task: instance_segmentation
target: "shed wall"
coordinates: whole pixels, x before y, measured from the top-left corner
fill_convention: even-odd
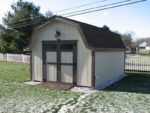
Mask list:
[[[109,52],[96,52],[95,55],[95,87],[103,87],[103,85],[106,85],[110,83],[106,83],[111,81],[112,82],[111,80],[118,79],[116,78],[124,75],[124,51],[113,51],[115,52],[111,51],[107,51]]]
[[[77,85],[86,86],[91,86],[91,51],[86,48],[84,43],[81,37],[79,32],[75,26],[65,23],[57,21],[54,21],[46,25],[40,29],[33,33],[32,38],[31,46],[32,52],[32,72],[33,80],[41,81],[43,80],[42,65],[42,41],[45,41],[56,40],[56,38],[54,36],[55,31],[57,30],[61,32],[60,40],[78,40],[77,45]]]

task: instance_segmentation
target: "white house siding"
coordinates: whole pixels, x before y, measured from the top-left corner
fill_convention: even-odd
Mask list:
[[[32,38],[31,46],[33,59],[32,64],[33,62],[32,68],[33,80],[42,81],[42,41],[47,40],[56,40],[56,38],[54,38],[54,34],[56,30],[60,31],[61,33],[60,39],[63,40],[78,40],[77,47],[77,85],[87,86],[91,86],[91,51],[86,48],[84,43],[81,37],[79,32],[75,26],[65,23],[57,21],[53,21],[53,22],[46,25],[33,33]]]
[[[95,78],[96,76],[95,83],[95,87],[103,87],[103,85],[106,85],[110,83],[106,83],[112,81],[110,80],[116,79],[121,76],[123,76],[124,72],[124,52],[122,51],[119,52],[115,51],[113,52],[110,51],[106,52],[96,52],[95,55]]]
[[[147,47],[146,45],[145,50],[150,50],[150,47],[148,45]]]

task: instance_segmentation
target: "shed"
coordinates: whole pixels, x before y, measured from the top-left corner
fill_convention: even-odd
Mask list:
[[[125,55],[125,47],[123,43],[119,34],[113,32],[108,29],[101,28],[74,20],[59,16],[53,16],[47,21],[35,28],[32,34],[30,46],[32,52],[31,63],[31,79],[34,81],[45,81],[61,83],[74,84],[80,86],[84,86],[98,88],[103,88],[120,79],[124,77]]]

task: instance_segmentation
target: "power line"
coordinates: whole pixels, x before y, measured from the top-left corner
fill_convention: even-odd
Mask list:
[[[146,1],[148,0],[139,0],[141,1],[130,2],[130,3],[118,5],[110,7],[105,8],[92,11],[85,12],[81,13],[74,14],[66,16],[66,17],[70,17],[78,15],[82,15],[83,14],[95,12],[103,10],[115,8],[119,7],[133,4]],[[40,21],[36,22],[38,23],[31,23],[19,26],[12,27],[13,29],[18,28],[19,28],[30,25],[38,24]]]
[[[85,4],[78,6],[70,8],[63,9],[55,12],[55,13],[62,12],[69,10],[78,8],[83,7],[94,4],[107,1],[108,0],[100,0],[100,1],[88,3],[89,4]],[[10,24],[20,22],[27,20],[34,19],[34,18],[43,17],[41,16],[33,16],[35,17],[31,17],[19,20],[18,21],[10,22],[7,24],[12,23]]]
[[[19,26],[16,26],[12,27],[13,29],[20,28],[31,25],[38,24],[39,22],[35,23],[30,23]]]
[[[45,21],[45,19],[43,19],[36,21],[27,23],[20,25],[12,26],[13,29],[23,27],[31,25],[38,24],[42,22],[43,21]]]
[[[98,7],[87,8],[88,9],[78,10],[78,11],[74,11],[75,12],[65,13],[65,14],[61,14],[61,15],[68,15],[68,14],[77,13],[77,12],[82,12],[83,11],[99,8],[101,7],[111,6],[111,5],[120,4],[120,3],[124,3],[124,2],[132,1],[132,0],[125,0],[125,1],[115,2],[110,4],[106,4],[106,5],[98,6]],[[29,18],[21,19],[22,20],[14,21],[14,22],[10,22],[10,23],[8,23],[8,26],[9,24],[17,23],[17,22],[22,22],[27,20],[35,19],[39,17],[42,17],[42,15],[39,16],[29,17]],[[85,4],[85,5],[78,6],[76,7],[77,8],[77,7],[87,6],[88,5],[96,3],[96,2],[93,2],[93,3]],[[97,1],[97,2],[103,2],[108,0],[101,0],[101,1]],[[65,9],[64,10],[69,10],[69,8]],[[75,7],[74,7],[75,8]],[[63,11],[63,10],[62,10]]]
[[[127,2],[131,1],[133,0],[123,0],[125,1],[116,2],[109,4],[99,6],[85,9],[72,12],[63,14],[61,15],[66,15],[74,13],[81,12],[85,11],[99,8],[108,6],[115,5]]]
[[[40,17],[42,17],[42,15],[38,16],[36,16],[23,19],[16,21],[7,23],[10,24],[11,24],[24,21],[27,20],[34,19]]]
[[[138,3],[143,2],[148,0],[139,0],[141,1],[137,1],[124,4],[113,6],[99,9],[90,11],[84,12],[73,14],[67,16],[65,17],[70,17],[84,14],[95,12],[104,10],[108,9],[112,9],[115,8],[129,5]]]
[[[73,12],[62,14],[60,15],[66,15],[70,14],[84,11],[98,8],[103,7],[109,6],[122,3],[124,2],[133,1],[131,0],[126,0],[124,1],[116,2],[109,4],[104,5],[96,7],[88,8],[89,9],[84,9],[79,11]],[[39,17],[42,17],[42,15],[38,16],[36,16],[23,19],[16,21],[8,23],[8,25],[11,24],[19,22],[21,22],[32,19],[35,19]],[[83,5],[79,6],[81,7],[82,6],[89,5],[87,4]],[[63,9],[65,10],[69,10],[69,8],[67,9]],[[103,3],[105,1],[107,0],[103,0]],[[92,3],[96,3],[97,2],[94,2]],[[93,4],[91,3],[89,3],[89,4]],[[100,2],[100,1],[97,1],[98,2]],[[78,5],[77,7],[79,7]],[[102,2],[102,0],[101,1],[101,2]],[[63,11],[63,10],[62,9],[62,11]]]
[[[26,26],[42,23],[40,22],[45,21],[45,19],[43,19],[36,21],[27,23],[20,25],[13,26],[10,28],[6,28],[4,29],[11,30],[18,28],[21,28]]]
[[[104,10],[111,9],[124,6],[133,4],[145,1],[147,0],[141,0],[143,1],[130,2],[132,3],[123,4],[115,6],[104,8],[91,11],[80,13],[69,15],[65,17],[70,17],[84,14],[95,12]]]
[[[70,17],[84,14],[89,13],[95,12],[108,9],[111,9],[124,6],[138,3],[143,2],[148,0],[140,0],[138,1],[132,2],[124,4],[118,5],[113,6],[99,9],[90,11],[84,12],[73,14],[66,16],[64,17]],[[41,20],[39,21],[36,22],[38,23],[30,23],[23,25],[17,26],[19,25],[12,27],[13,29],[18,28],[24,27],[25,26],[37,24],[41,21],[43,21]]]
[[[63,12],[66,11],[78,8],[87,6],[98,3],[107,1],[109,0],[101,0],[99,1],[93,2],[86,4],[81,5],[70,8],[68,8],[56,11],[55,13]]]
[[[11,28],[1,28],[0,31],[6,31],[10,30],[13,31],[17,31]]]

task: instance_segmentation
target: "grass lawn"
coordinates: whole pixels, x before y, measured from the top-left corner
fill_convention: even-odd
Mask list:
[[[52,112],[52,111],[56,113],[62,105],[68,102],[73,102],[77,97],[78,99],[79,94],[78,94],[67,92],[52,90],[51,90],[36,88],[35,87],[23,84],[23,80],[24,81],[29,79],[29,66],[24,64],[3,63],[2,63],[0,63],[0,113],[45,113]]]
[[[69,92],[52,90],[48,89],[42,89],[27,85],[23,84],[23,80],[24,81],[29,79],[29,66],[24,64],[2,63],[0,61],[0,113],[57,113],[60,108],[65,104],[71,103],[72,105],[76,103],[81,94],[73,93]],[[119,82],[102,91],[92,94],[88,96],[77,105],[74,110],[69,112],[73,113],[90,113],[94,112],[101,113],[150,113],[150,75],[148,74],[140,74],[140,75],[132,73],[128,76]]]
[[[137,74],[130,73],[129,76],[125,77],[125,78],[109,87],[104,90],[97,93],[93,94],[85,99],[84,101],[85,102],[79,105],[81,106],[77,106],[76,113],[89,113],[93,112],[100,113],[150,113],[150,75],[146,74],[141,74],[143,75],[136,73]]]

